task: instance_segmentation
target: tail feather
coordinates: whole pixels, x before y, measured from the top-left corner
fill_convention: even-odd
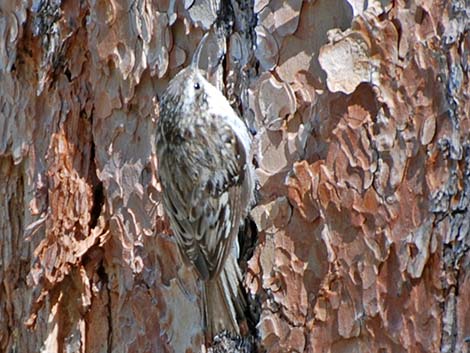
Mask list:
[[[240,335],[240,327],[238,323],[245,320],[246,300],[241,286],[242,278],[241,272],[233,251],[227,258],[223,268],[216,278],[209,280],[204,283],[204,309],[206,332],[211,340],[215,335],[221,331],[226,330]]]

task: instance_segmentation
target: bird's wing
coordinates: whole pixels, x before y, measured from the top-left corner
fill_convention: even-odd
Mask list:
[[[223,118],[214,117],[219,123],[199,129],[195,127],[195,136],[178,146],[180,152],[161,156],[159,175],[163,186],[163,196],[165,207],[180,248],[193,264],[203,280],[213,278],[220,270],[228,253],[233,245],[233,238],[238,232],[241,218],[247,207],[247,182],[247,151],[231,127],[220,123]]]

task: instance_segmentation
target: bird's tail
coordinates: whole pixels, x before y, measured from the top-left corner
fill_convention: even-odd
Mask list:
[[[240,335],[240,327],[239,322],[244,322],[245,318],[246,302],[242,286],[242,274],[233,251],[228,256],[224,265],[218,276],[204,283],[204,310],[206,330],[209,340],[212,340],[214,336],[221,331],[226,330]]]

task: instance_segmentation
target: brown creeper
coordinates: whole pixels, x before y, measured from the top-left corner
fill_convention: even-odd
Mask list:
[[[245,303],[241,290],[241,272],[237,262],[238,252],[237,234],[254,201],[255,176],[251,158],[251,136],[245,124],[237,115],[221,92],[208,82],[198,70],[191,66],[179,73],[172,79],[162,97],[156,139],[159,178],[163,189],[163,204],[182,255],[193,265],[205,288],[204,309],[206,332],[210,337],[224,329],[239,334],[238,318],[243,318]]]

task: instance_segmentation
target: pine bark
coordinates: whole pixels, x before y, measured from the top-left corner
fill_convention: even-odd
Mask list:
[[[204,341],[200,288],[192,270],[182,263],[162,209],[153,136],[158,119],[158,98],[170,79],[189,62],[203,34],[210,32],[203,62],[238,113],[258,132],[256,159],[260,200],[251,215],[258,227],[256,247],[245,260],[245,287],[253,298],[252,311],[259,320],[253,332],[260,352],[470,352],[470,109],[470,5],[468,1],[259,0],[126,1],[14,0],[0,5],[0,352],[200,352]]]

